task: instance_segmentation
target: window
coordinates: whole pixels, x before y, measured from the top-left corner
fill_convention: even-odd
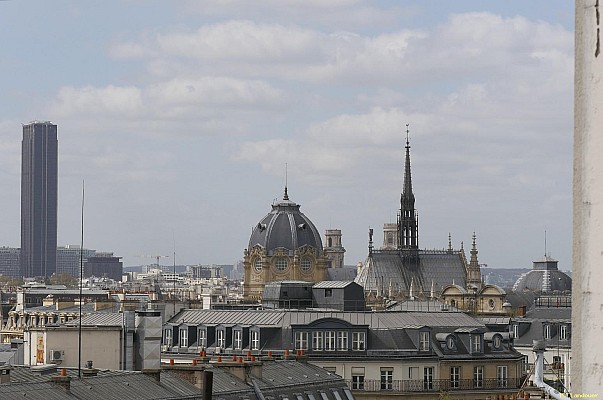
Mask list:
[[[250,339],[251,345],[251,350],[259,350],[260,348],[260,332],[256,330],[250,332],[251,340]]]
[[[419,351],[429,351],[430,332],[423,331],[421,333],[420,331]]]
[[[519,338],[519,326],[518,324],[514,324],[513,327],[513,338],[515,339]]]
[[[500,387],[507,387],[507,366],[497,366],[497,386]]]
[[[365,367],[352,367],[351,371],[352,379],[352,389],[357,390],[364,390],[365,371]]]
[[[328,288],[330,289],[325,289],[325,297],[332,297],[332,289]]]
[[[551,339],[552,335],[551,334],[551,325],[547,324],[548,325],[544,325],[544,339],[546,340]]]
[[[222,348],[226,347],[225,346],[225,331],[224,329],[220,329],[216,331],[217,333],[217,341],[216,346]]]
[[[171,328],[169,329],[165,329],[164,334],[164,344],[171,347],[173,342],[172,341],[172,330]]]
[[[568,326],[566,325],[561,325],[560,328],[560,332],[559,339],[562,340],[567,340],[568,338]]]
[[[335,332],[333,331],[329,331],[325,332],[325,350],[329,351],[333,351],[336,349],[335,344],[336,346]]]
[[[393,389],[393,369],[391,368],[381,368],[381,390],[389,390]]]
[[[261,272],[263,267],[262,259],[258,257],[258,258],[255,259],[254,263],[254,267],[257,272]]]
[[[179,343],[180,347],[188,347],[188,332],[186,328],[184,329],[180,329],[180,339]]]
[[[475,366],[474,369],[474,387],[477,388],[483,388],[484,382],[484,367],[482,366]]]
[[[278,258],[277,258],[275,262],[275,269],[276,267],[277,271],[281,271],[281,272],[286,270],[288,266],[288,262],[286,258],[282,257]]]
[[[500,348],[502,343],[502,339],[500,335],[494,335],[493,341],[493,345],[494,349],[498,349]]]
[[[477,334],[472,334],[471,337],[471,341],[472,351],[473,353],[477,353],[481,352],[481,335]]]
[[[338,331],[337,334],[337,350],[342,351],[347,351],[348,349],[348,332],[344,331]]]
[[[207,331],[204,329],[199,329],[198,332],[198,346],[201,347],[206,348],[207,346]]]
[[[454,367],[450,367],[450,387],[453,388],[459,388],[460,386],[460,367],[458,366],[452,366]]]
[[[450,335],[449,337],[448,335],[446,342],[447,342],[447,346],[448,350],[454,350],[455,346],[455,340],[454,336]]]
[[[424,367],[423,388],[425,390],[432,390],[433,388],[433,380],[434,368],[432,367]]]
[[[336,367],[322,367],[324,370],[332,374],[336,374]]]
[[[312,349],[316,351],[322,351],[324,346],[323,345],[323,332],[321,331],[315,331],[313,332],[312,333]]]
[[[302,272],[306,272],[306,273],[310,271],[312,267],[312,264],[309,258],[303,258],[300,263],[300,269]]]
[[[419,379],[419,367],[409,367],[408,370],[408,379],[411,380],[415,380]]]
[[[233,333],[233,345],[234,349],[238,350],[242,350],[242,331],[240,330],[234,330]]]
[[[364,351],[365,349],[365,332],[353,332],[352,335],[352,350],[357,351]]]
[[[295,349],[298,350],[307,350],[308,348],[308,332],[299,331],[295,333]]]

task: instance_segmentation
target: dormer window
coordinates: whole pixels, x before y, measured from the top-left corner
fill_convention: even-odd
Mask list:
[[[251,350],[259,350],[260,348],[260,331],[258,330],[252,330],[250,333]]]
[[[164,334],[164,344],[170,347],[172,346],[172,331],[171,327],[167,329],[165,329]]]
[[[234,330],[233,333],[233,346],[235,350],[242,350],[242,330]]]
[[[568,338],[568,326],[566,325],[561,325],[560,328],[559,339],[562,340],[567,340]]]
[[[473,353],[480,353],[481,351],[481,335],[477,334],[472,334],[471,337],[471,348]]]
[[[419,351],[429,351],[430,333],[431,332],[425,331],[421,331],[419,334]]]
[[[455,340],[454,336],[450,335],[449,335],[446,340],[447,349],[450,350],[454,350],[455,348]]]
[[[514,324],[513,327],[513,338],[515,339],[519,338],[519,326],[518,324]]]
[[[224,348],[226,343],[225,336],[225,330],[223,329],[218,329],[216,332],[216,337],[217,335],[216,342],[216,346],[222,348]]]
[[[188,332],[187,328],[182,328],[184,329],[180,329],[180,337],[179,346],[182,347],[188,347]]]
[[[551,327],[552,326],[548,324],[544,326],[544,339],[547,340],[551,339],[552,336],[551,331],[552,333]]]
[[[493,348],[496,349],[500,349],[500,348],[502,344],[502,337],[499,335],[495,335],[493,338]]]

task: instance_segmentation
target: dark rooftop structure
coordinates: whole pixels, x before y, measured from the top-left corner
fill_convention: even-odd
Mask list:
[[[546,256],[533,262],[533,269],[526,273],[521,275],[514,285],[513,290],[517,292],[529,291],[542,292],[553,292],[557,291],[562,292],[567,291],[571,291],[572,285],[572,279],[566,274],[558,270],[558,261],[549,256]]]
[[[324,281],[316,283],[301,281],[279,281],[265,284],[262,301],[263,307],[274,309],[307,309],[312,308],[327,309],[343,311],[361,311],[366,309],[363,287],[352,281]]]
[[[258,400],[281,399],[285,398],[303,400],[319,399],[330,400],[353,400],[354,398],[343,379],[316,366],[295,360],[275,360],[220,362],[199,359],[193,362],[165,365],[162,370],[150,370],[144,373],[86,368],[82,369],[82,378],[78,378],[78,371],[74,368],[58,369],[56,365],[48,365],[32,367],[18,366],[1,368],[3,380],[0,385],[0,398],[8,400],[14,399],[55,400],[69,399],[104,400],[202,399],[204,386],[207,381],[201,378],[207,372],[211,372],[212,382],[212,399],[237,400],[241,399]]]

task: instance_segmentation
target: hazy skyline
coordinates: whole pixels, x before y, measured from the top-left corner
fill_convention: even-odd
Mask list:
[[[493,267],[531,267],[531,262],[544,254],[544,234],[547,230],[547,250],[563,270],[571,267],[571,202],[573,103],[573,2],[559,1],[337,1],[107,1],[100,3],[61,1],[0,2],[0,24],[2,28],[0,123],[0,245],[19,247],[20,207],[21,125],[33,120],[49,120],[58,125],[59,155],[58,245],[79,244],[81,185],[86,180],[85,246],[123,256],[125,266],[153,262],[137,255],[171,255],[175,247],[179,264],[232,263],[242,258],[252,227],[269,211],[272,200],[282,197],[287,162],[289,195],[324,235],[324,229],[341,228],[348,266],[364,260],[367,252],[369,227],[374,228],[376,246],[381,244],[383,222],[395,222],[403,179],[405,124],[410,124],[413,185],[419,217],[419,245],[428,248],[446,248],[450,231],[455,249],[463,240],[468,251],[473,231],[477,233],[479,261]]]

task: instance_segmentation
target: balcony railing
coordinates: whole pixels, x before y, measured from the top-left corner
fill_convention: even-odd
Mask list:
[[[346,382],[349,388],[355,391],[382,392],[433,392],[463,390],[482,390],[505,389],[517,389],[521,387],[521,380],[516,378],[499,379],[495,378],[491,379],[485,379],[478,381],[471,379],[462,379],[454,382],[447,379],[432,380],[431,382],[420,380],[395,380],[383,382],[379,380],[366,380],[363,382],[354,382],[348,379]]]

